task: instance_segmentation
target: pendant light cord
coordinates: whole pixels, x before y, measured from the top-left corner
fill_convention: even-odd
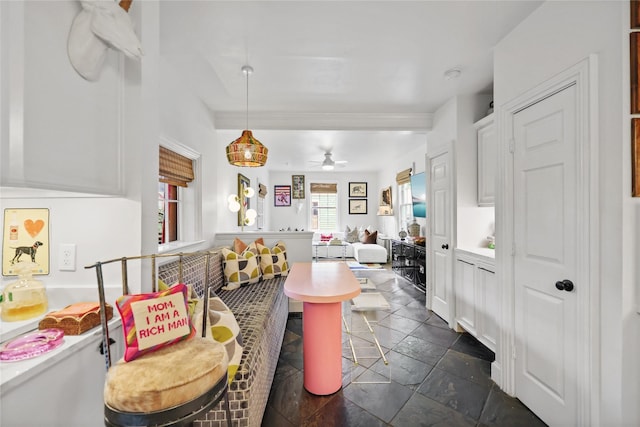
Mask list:
[[[246,125],[245,129],[249,130],[248,122],[249,116],[249,75],[253,72],[253,68],[252,67],[248,65],[244,65],[241,70],[245,73],[246,77]]]
[[[246,75],[246,125],[245,129],[249,129],[248,123],[249,113],[249,71],[248,69],[245,71]]]

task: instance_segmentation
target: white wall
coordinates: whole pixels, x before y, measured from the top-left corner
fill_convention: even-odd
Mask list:
[[[490,101],[494,98],[491,93],[481,95],[465,95],[457,97],[457,139],[455,145],[456,163],[457,239],[456,246],[460,248],[468,248],[487,247],[488,243],[487,236],[495,234],[495,207],[479,207],[477,194],[478,168],[477,131],[472,125],[478,120],[486,116]]]
[[[376,218],[371,220],[370,224],[378,229],[379,233],[396,238],[401,228],[407,229],[405,223],[400,224],[398,217],[399,213],[398,204],[398,187],[396,183],[396,174],[401,171],[412,167],[414,173],[425,172],[425,159],[427,138],[426,133],[415,133],[410,136],[413,141],[412,149],[401,153],[395,153],[389,157],[375,163],[379,169],[375,178],[377,186],[370,183],[368,187],[369,197],[368,212]],[[381,193],[386,187],[391,187],[393,216],[377,216]],[[352,227],[356,225],[366,225],[356,221],[356,218],[362,215],[351,215],[354,221],[349,220],[346,224]],[[426,219],[418,218],[421,228],[422,235],[426,235]],[[350,181],[362,181],[359,177]],[[402,140],[406,140],[408,135],[404,135]],[[391,139],[389,145],[394,146]]]
[[[377,172],[359,173],[335,172],[305,172],[301,171],[294,174],[305,174],[306,198],[301,200],[293,199],[290,207],[274,207],[273,185],[292,185],[292,172],[270,172],[269,177],[270,185],[265,203],[271,211],[269,226],[270,230],[275,231],[288,228],[292,230],[299,229],[310,230],[310,206],[309,187],[311,183],[336,183],[338,191],[338,227],[337,231],[344,231],[346,226],[352,227],[370,226],[377,230],[378,224],[377,212],[379,196]],[[360,214],[352,215],[348,213],[349,199],[348,194],[349,182],[367,182],[367,214]]]
[[[122,97],[121,68],[116,54],[110,51],[105,58],[99,82],[88,82],[78,75],[71,66],[66,49],[70,23],[81,8],[79,2],[65,1],[61,2],[2,2],[2,95],[1,99],[2,107],[2,185],[26,186],[106,194],[117,194],[121,192],[121,171],[118,167],[123,141],[120,123]]]
[[[426,138],[424,133],[414,133],[408,136],[403,132],[402,141],[406,141],[408,137],[414,140],[413,149],[402,153],[396,153],[387,160],[374,163],[379,170],[366,173],[349,173],[338,170],[330,173],[319,171],[302,170],[286,172],[269,172],[269,160],[266,167],[254,168],[240,168],[229,165],[224,155],[224,149],[228,144],[240,135],[240,131],[217,130],[215,143],[216,157],[216,180],[217,184],[214,204],[218,210],[216,228],[219,232],[240,231],[240,227],[236,223],[236,215],[227,210],[227,195],[237,192],[237,174],[240,173],[249,178],[251,185],[257,189],[257,182],[266,185],[268,193],[264,201],[264,230],[271,231],[289,228],[308,229],[308,201],[309,182],[338,182],[340,191],[344,188],[345,194],[340,199],[339,231],[343,231],[346,225],[352,226],[370,226],[382,233],[396,237],[399,230],[397,216],[389,217],[377,216],[380,194],[383,188],[391,186],[395,214],[397,210],[397,187],[395,181],[396,173],[412,166],[416,172],[424,172],[424,158],[426,151]],[[306,198],[300,201],[302,206],[298,212],[297,208],[299,201],[294,199],[291,207],[275,207],[273,199],[274,185],[291,185],[292,174],[305,174]],[[349,182],[363,182],[368,182],[368,207],[366,215],[348,215],[348,199],[346,191]],[[257,225],[245,227],[246,231],[257,230]],[[260,139],[260,130],[254,130],[254,135]],[[253,198],[250,205],[255,208],[257,198]],[[391,148],[393,145],[393,134],[389,133]],[[423,229],[425,225],[424,219],[419,219]],[[268,146],[268,141],[261,141]]]
[[[93,289],[93,293],[82,293],[89,296],[98,299],[96,273],[94,269],[85,269],[84,267],[99,261],[121,257],[137,255],[141,239],[140,230],[140,210],[137,202],[120,198],[99,198],[48,197],[46,192],[43,196],[24,198],[1,198],[0,202],[2,210],[6,208],[49,208],[50,228],[49,244],[50,248],[50,274],[46,276],[38,276],[49,289],[75,287]],[[59,244],[72,243],[76,244],[76,271],[58,271],[59,261],[58,252]],[[105,276],[105,282],[111,284],[120,283],[120,274],[112,276]],[[16,276],[2,276],[2,287],[15,280]]]
[[[194,221],[202,221],[202,229],[196,238],[205,240],[205,247],[213,242],[218,223],[225,212],[220,209],[221,176],[224,169],[219,167],[219,156],[224,153],[224,148],[219,149],[214,125],[211,116],[197,96],[190,89],[173,69],[165,61],[161,60],[160,109],[160,137],[156,137],[156,143],[165,138],[183,145],[200,154],[200,174],[196,177],[200,180],[202,209],[199,217]]]
[[[454,167],[456,178],[454,215],[457,219],[453,237],[456,247],[465,249],[483,247],[488,243],[485,237],[494,233],[494,207],[477,207],[477,136],[473,123],[485,116],[492,96],[485,94],[475,94],[473,95],[462,95],[451,99],[437,110],[434,115],[433,128],[428,135],[428,147],[430,152],[436,151],[440,147],[453,141],[454,156]]]
[[[31,186],[67,190],[71,187],[104,194],[123,193],[112,198],[29,188],[29,173],[20,188],[8,188],[5,184],[13,179],[3,174],[3,187],[0,191],[0,208],[49,208],[49,224],[50,274],[41,278],[49,289],[76,287],[81,291],[89,290],[88,297],[97,299],[97,283],[95,270],[85,270],[84,266],[115,257],[138,254],[141,249],[142,209],[140,198],[141,166],[128,163],[121,169],[120,155],[130,155],[131,160],[139,159],[135,135],[141,125],[135,125],[135,117],[120,118],[123,114],[122,105],[135,102],[139,96],[127,97],[131,93],[140,92],[135,76],[123,82],[124,75],[119,55],[114,52],[109,52],[99,82],[87,82],[74,71],[67,57],[66,42],[70,25],[81,7],[77,1],[57,2],[2,2],[2,54],[0,65],[2,112],[2,150],[4,163],[8,146],[26,154],[22,160],[11,158],[11,162],[22,161],[44,173],[44,183],[37,182]],[[75,243],[77,248],[76,271],[58,271],[58,251],[61,243]],[[133,184],[125,189],[120,187],[120,180],[123,175]],[[3,276],[0,280],[3,286],[16,278]],[[115,278],[105,278],[106,282],[120,281]],[[23,62],[15,61],[15,55],[23,58]],[[115,96],[122,90],[124,96]],[[124,154],[118,153],[123,146]]]
[[[629,77],[622,64],[628,64],[628,2],[588,2],[546,2],[498,44],[495,50],[495,103],[497,107],[591,55],[596,53],[598,60],[598,103],[597,122],[593,123],[600,145],[595,157],[599,174],[599,198],[598,211],[600,226],[593,237],[600,239],[599,256],[600,277],[594,278],[594,285],[599,287],[599,299],[594,305],[600,309],[600,330],[591,332],[599,335],[601,351],[590,356],[600,363],[601,378],[593,378],[594,391],[600,383],[600,406],[593,411],[600,416],[592,423],[606,425],[640,425],[640,365],[637,358],[640,353],[640,317],[634,310],[637,302],[638,228],[639,201],[630,198],[629,153],[629,134],[628,105]]]

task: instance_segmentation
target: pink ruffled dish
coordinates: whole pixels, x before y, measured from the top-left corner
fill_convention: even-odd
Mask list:
[[[64,331],[60,329],[50,328],[29,333],[14,339],[6,343],[0,350],[0,361],[18,361],[32,358],[46,353],[58,347],[63,343]]]

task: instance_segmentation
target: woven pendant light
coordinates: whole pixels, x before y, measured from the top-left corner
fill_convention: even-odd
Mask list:
[[[228,161],[231,165],[242,167],[260,167],[266,165],[268,154],[268,149],[258,140],[254,137],[251,130],[248,130],[248,105],[249,91],[248,84],[249,76],[253,71],[252,66],[244,65],[241,70],[246,76],[246,97],[247,95],[246,127],[239,138],[235,140],[226,147],[226,153]]]

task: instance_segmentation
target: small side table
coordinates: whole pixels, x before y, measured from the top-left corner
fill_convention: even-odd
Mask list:
[[[382,236],[378,235],[378,239],[387,252],[387,262],[391,261],[391,242],[392,238],[389,236]]]
[[[346,261],[346,249],[349,244],[350,243],[342,242],[339,244],[331,244],[327,242],[320,242],[316,241],[311,243],[314,249],[314,258],[317,263],[318,259],[318,247],[327,247],[327,258],[328,256],[328,248],[333,247],[341,247],[342,249],[341,253],[343,261]]]

